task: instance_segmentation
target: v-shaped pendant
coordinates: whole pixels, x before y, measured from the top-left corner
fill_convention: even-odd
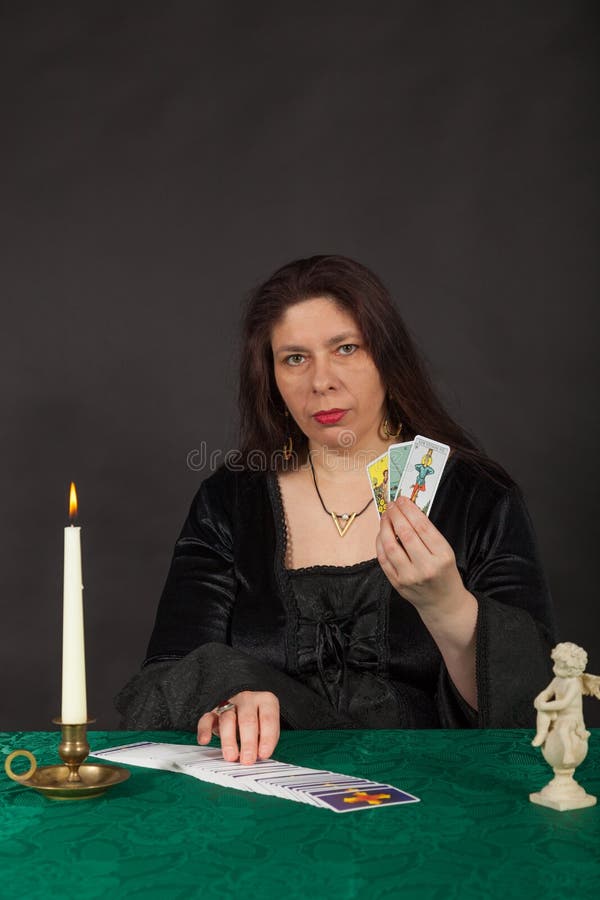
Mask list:
[[[356,513],[336,515],[332,510],[331,515],[341,538],[343,537],[356,517]],[[340,521],[344,522],[343,526],[340,525]]]

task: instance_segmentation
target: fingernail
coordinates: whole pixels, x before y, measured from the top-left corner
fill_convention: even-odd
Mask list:
[[[248,751],[244,751],[242,755],[242,761],[246,762],[250,762],[253,761],[253,754]]]

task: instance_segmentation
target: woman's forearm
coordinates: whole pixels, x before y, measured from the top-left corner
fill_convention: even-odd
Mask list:
[[[475,597],[464,589],[459,594],[450,598],[443,608],[434,606],[419,610],[422,620],[435,641],[442,656],[450,678],[466,702],[474,709],[478,709],[476,677],[476,630],[478,607]]]

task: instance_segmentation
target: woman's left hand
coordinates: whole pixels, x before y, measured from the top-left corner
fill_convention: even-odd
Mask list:
[[[389,504],[381,519],[380,530],[376,540],[377,558],[388,579],[396,590],[422,613],[451,613],[457,601],[461,600],[466,592],[455,559],[452,547],[418,507],[408,498],[400,497]]]

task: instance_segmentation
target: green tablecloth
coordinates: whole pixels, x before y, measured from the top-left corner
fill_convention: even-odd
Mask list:
[[[75,802],[51,801],[1,775],[0,897],[31,900],[107,898],[182,898],[329,898],[456,898],[460,900],[526,897],[538,900],[600,897],[600,807],[560,813],[529,803],[528,793],[541,788],[552,776],[539,751],[530,747],[531,731],[406,731],[284,732],[275,755],[280,760],[362,776],[401,787],[421,797],[422,803],[341,814],[279,799],[222,788],[179,774],[132,767],[132,777],[100,798]],[[58,733],[0,733],[3,756],[18,747],[32,750],[41,764],[57,763]],[[178,732],[91,732],[89,738],[92,750],[142,739],[194,744],[194,735]],[[600,732],[590,738],[590,753],[576,776],[589,793],[600,795]]]

